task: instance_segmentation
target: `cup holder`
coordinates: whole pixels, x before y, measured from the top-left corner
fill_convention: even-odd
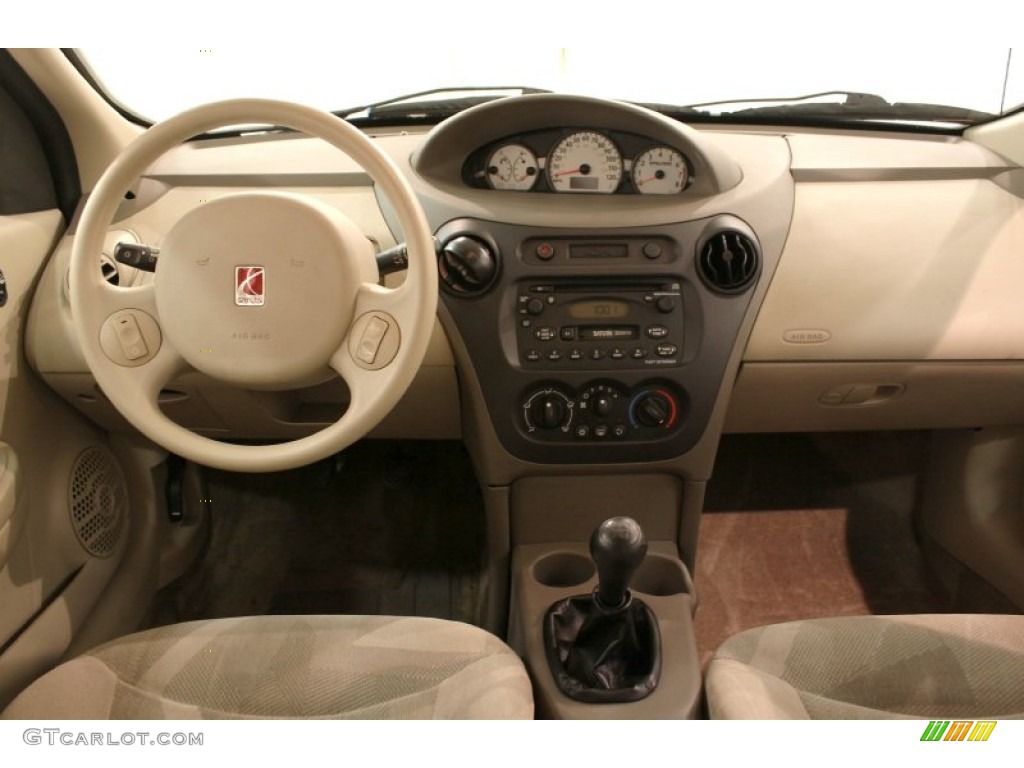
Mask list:
[[[595,573],[595,567],[591,559],[583,555],[569,552],[558,552],[546,555],[535,563],[533,567],[533,578],[542,585],[554,588],[564,588],[580,586],[593,577]]]
[[[660,597],[681,594],[689,591],[687,578],[682,563],[676,559],[653,554],[648,555],[634,576],[631,586],[632,591]]]

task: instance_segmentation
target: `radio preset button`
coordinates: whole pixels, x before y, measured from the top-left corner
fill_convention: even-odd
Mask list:
[[[660,339],[666,337],[669,333],[669,329],[663,325],[651,325],[646,328],[646,335],[652,339]]]
[[[534,333],[535,338],[541,341],[550,341],[554,339],[556,335],[554,329],[547,327],[542,327],[535,330]]]
[[[676,355],[678,350],[677,346],[673,344],[659,344],[656,348],[657,355],[660,357],[671,357]]]
[[[525,353],[525,359],[529,362],[537,362],[541,360],[541,355],[539,351],[531,349]]]
[[[638,360],[645,359],[648,355],[648,349],[641,347],[636,347],[632,352],[632,358]]]
[[[556,362],[562,360],[562,353],[556,349],[549,352],[547,356],[549,361]]]
[[[614,360],[622,360],[625,356],[625,352],[620,348],[611,349],[610,358]]]
[[[577,349],[572,349],[568,355],[568,359],[572,361],[576,361],[583,360],[584,356],[581,350]]]
[[[589,354],[590,358],[594,360],[600,360],[604,358],[605,354],[603,350],[596,348],[591,350]]]

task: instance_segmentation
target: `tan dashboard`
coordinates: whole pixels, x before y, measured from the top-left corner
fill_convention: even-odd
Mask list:
[[[558,278],[591,279],[652,273],[697,280],[685,270],[703,236],[684,227],[728,214],[750,229],[763,258],[762,271],[731,336],[700,335],[694,355],[707,354],[710,344],[723,344],[721,375],[705,408],[708,428],[742,431],[920,428],[1018,423],[1024,416],[1024,315],[1018,296],[1024,247],[1023,171],[987,149],[962,138],[860,132],[695,130],[644,111],[596,102],[547,103],[524,99],[522,105],[507,104],[479,117],[461,115],[430,132],[380,132],[375,138],[407,174],[437,232],[461,220],[511,227],[504,264],[524,264],[515,244],[549,232],[586,241],[612,235],[627,243],[665,230],[679,245],[678,261],[652,271],[642,261],[627,269],[600,259],[565,265]],[[347,158],[315,141],[287,133],[191,142],[168,154],[138,183],[111,228],[157,248],[173,222],[193,207],[240,189],[283,188],[315,196],[345,212],[380,249],[402,238],[371,180]],[[683,194],[633,195],[527,194],[464,181],[464,165],[479,148],[518,131],[545,130],[573,134],[579,124],[632,133],[673,146],[688,162]],[[193,429],[234,439],[274,439],[304,434],[337,415],[347,396],[340,382],[288,393],[239,392],[188,374],[166,391],[164,408]],[[401,405],[376,433],[395,437],[456,437],[477,429],[479,440],[494,440],[498,431],[480,423],[485,406],[467,341],[445,309],[421,373]],[[42,278],[28,322],[28,350],[34,369],[71,402],[108,428],[124,426],[94,385],[77,348],[65,282],[73,226]],[[682,319],[687,323],[718,324],[710,296],[698,291],[690,301],[701,310]],[[507,356],[520,353],[507,331],[495,326],[493,343]],[[576,394],[609,375],[596,368],[569,387]],[[622,384],[627,395],[643,387],[644,374]],[[539,273],[532,267],[519,275],[531,286]],[[515,418],[515,411],[493,415],[491,419]]]

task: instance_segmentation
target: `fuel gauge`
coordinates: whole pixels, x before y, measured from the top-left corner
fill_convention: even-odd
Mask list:
[[[536,156],[525,146],[518,144],[509,144],[498,147],[487,159],[486,179],[493,190],[516,190],[521,191],[530,190],[534,185],[538,176],[538,164]]]

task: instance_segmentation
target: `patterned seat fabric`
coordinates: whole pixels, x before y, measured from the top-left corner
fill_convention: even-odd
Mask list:
[[[706,673],[706,694],[710,717],[726,719],[812,718],[816,719],[945,718],[1024,718],[1024,616],[961,615],[855,617],[798,621],[753,629],[733,636],[719,648]]]
[[[231,718],[444,719],[527,719],[533,717],[532,687],[521,661],[502,641],[487,632],[465,624],[435,619],[344,616],[270,616],[194,622],[161,628],[114,640],[54,669],[25,690],[3,713],[4,719],[208,719]]]

